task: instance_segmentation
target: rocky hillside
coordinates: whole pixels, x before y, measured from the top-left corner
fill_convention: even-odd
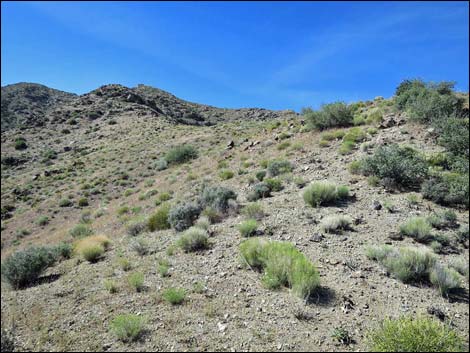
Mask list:
[[[24,128],[36,126],[54,125],[68,121],[71,125],[80,120],[111,119],[127,112],[132,112],[136,115],[146,115],[163,118],[174,123],[193,125],[212,125],[218,123],[242,119],[259,120],[268,120],[295,113],[291,111],[285,111],[279,112],[256,108],[232,109],[225,109],[184,101],[165,91],[148,86],[142,85],[132,88],[114,84],[103,86],[86,94],[79,96],[31,83],[20,83],[2,87],[2,112],[1,119],[2,131],[14,128]]]
[[[48,121],[42,126],[2,130],[1,204],[2,284],[1,290],[2,348],[9,342],[19,351],[375,351],[380,343],[401,351],[394,338],[403,336],[406,344],[442,351],[467,351],[469,342],[468,115],[467,104],[448,90],[407,80],[390,100],[381,97],[351,104],[335,103],[304,115],[256,109],[227,110],[183,101],[166,92],[146,86],[131,88],[109,84],[82,96],[67,96],[66,103],[43,108]],[[441,109],[443,116],[436,116],[436,105],[458,107],[458,111]],[[424,341],[415,341],[424,326],[431,325]],[[380,330],[390,317],[393,330]]]

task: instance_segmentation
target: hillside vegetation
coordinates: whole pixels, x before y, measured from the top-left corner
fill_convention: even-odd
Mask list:
[[[427,83],[420,80],[405,80],[398,86],[394,96],[353,103],[333,102],[316,109],[306,108],[300,113],[253,108],[223,109],[184,101],[162,90],[142,85],[132,88],[111,84],[79,96],[30,83],[2,87],[1,212],[2,280],[2,350],[61,351],[467,351],[469,342],[469,123],[468,94],[455,92],[451,82]]]

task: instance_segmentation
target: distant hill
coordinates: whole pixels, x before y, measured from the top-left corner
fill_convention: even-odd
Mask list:
[[[276,119],[285,115],[296,114],[292,111],[275,111],[257,108],[227,109],[189,102],[176,97],[169,93],[154,87],[139,85],[133,89],[117,84],[105,85],[80,96],[46,87],[42,85],[33,83],[19,83],[2,87],[1,114],[2,131],[14,128],[24,128],[64,122],[70,120],[109,118],[125,112],[133,111],[141,115],[150,115],[156,117],[162,117],[172,122],[190,125],[213,125],[220,122],[231,121],[239,119],[260,120]]]

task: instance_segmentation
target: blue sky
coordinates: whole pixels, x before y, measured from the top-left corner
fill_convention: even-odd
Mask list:
[[[108,83],[119,83],[131,87],[141,83],[164,89],[186,100],[223,107],[258,107],[299,110],[305,106],[317,107],[323,103],[341,100],[348,102],[380,96],[390,97],[402,79],[418,77],[434,81],[445,80],[456,81],[458,90],[468,91],[469,63],[469,7],[468,2],[174,2],[3,2],[1,18],[1,85],[19,82],[37,82],[58,89],[81,94]]]

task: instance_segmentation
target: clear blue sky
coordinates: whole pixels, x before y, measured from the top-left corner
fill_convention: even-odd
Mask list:
[[[36,2],[2,2],[1,6],[1,69],[2,85],[24,81],[41,83],[54,88],[81,94],[108,83],[119,83],[131,87],[141,83],[161,88],[187,100],[224,107],[263,107],[275,109],[294,109],[339,100],[350,102],[360,99],[370,99],[379,95],[390,97],[401,79],[417,77],[432,81],[444,80],[457,81],[458,90],[468,91],[469,61],[469,2],[342,2],[167,2]]]

